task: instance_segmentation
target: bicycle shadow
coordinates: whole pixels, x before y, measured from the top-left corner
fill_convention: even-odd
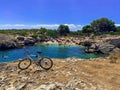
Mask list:
[[[51,72],[55,70],[51,69],[47,70],[41,69],[40,70],[36,70],[33,72],[31,73],[35,74],[38,73]],[[23,73],[27,75],[32,72],[29,70],[20,70],[19,69],[18,74],[22,74]]]
[[[46,72],[50,72],[55,71],[53,69],[47,70],[41,69],[43,70],[37,70],[33,72],[36,73],[41,73]]]

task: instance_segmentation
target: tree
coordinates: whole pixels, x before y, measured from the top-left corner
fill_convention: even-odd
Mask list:
[[[82,31],[83,30],[77,30],[77,35],[82,36],[84,35]]]
[[[55,38],[59,35],[58,34],[57,30],[47,30],[47,36]]]
[[[120,26],[117,26],[117,32],[120,32]]]
[[[42,27],[41,27],[39,31],[40,34],[44,34],[45,36],[47,29]]]
[[[92,34],[92,30],[93,31],[91,26],[89,25],[87,25],[83,27],[82,30],[83,33],[87,33],[88,37],[90,34],[91,32]]]
[[[92,23],[91,21],[91,26],[95,33],[96,32],[100,32],[98,33],[103,32],[107,32],[116,31],[115,23],[113,21],[106,18],[101,18],[96,20],[95,19]]]
[[[67,36],[67,35],[70,31],[69,27],[66,25],[60,25],[57,30],[58,30],[60,36]]]

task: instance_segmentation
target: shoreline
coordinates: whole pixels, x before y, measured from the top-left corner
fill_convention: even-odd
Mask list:
[[[106,57],[102,56],[104,57],[91,58],[87,59],[74,57],[62,58],[50,58],[53,60],[68,61],[74,61],[72,62],[82,60],[82,61],[86,61],[86,60],[90,61],[94,60],[92,61],[97,60],[102,60],[100,59],[104,60],[108,60],[106,59],[110,56]],[[0,62],[0,64],[6,63],[4,64],[9,63],[13,63],[20,62],[18,61],[23,59],[24,58],[20,58],[20,59],[7,62]],[[35,61],[37,60],[33,60],[31,61]]]
[[[85,36],[84,39],[82,38],[81,40],[79,38],[76,37],[76,38],[74,38],[74,40],[73,40],[73,37],[68,38],[68,37],[61,37],[61,38],[53,39],[53,40],[44,41],[44,42],[37,42],[37,43],[35,43],[35,45],[39,45],[39,44],[45,44],[45,45],[67,45],[67,46],[80,46],[80,47],[85,47],[86,46],[78,45],[78,42],[80,42],[80,41],[86,41]],[[97,36],[96,40],[95,40],[95,42],[101,42],[102,41],[103,44],[105,43],[103,40],[108,40],[108,39],[116,39],[117,38],[117,39],[120,38],[120,36],[115,37],[115,36],[110,37],[110,36],[105,36],[105,38],[103,37],[101,38]],[[106,47],[103,46],[104,47],[103,50],[104,50],[104,48],[109,47],[109,45],[108,46],[106,45]],[[91,40],[93,41],[90,37],[88,41],[91,41]],[[114,48],[114,46],[112,46],[112,48]],[[95,48],[95,46],[92,47]],[[111,49],[111,46],[110,46],[110,49]],[[22,37],[23,38],[23,37]],[[73,41],[72,40],[73,40]],[[100,43],[101,44],[101,43]],[[102,48],[101,48],[102,49]],[[92,53],[93,53],[93,52]],[[69,57],[68,57],[69,58]],[[98,57],[99,58],[99,57]]]

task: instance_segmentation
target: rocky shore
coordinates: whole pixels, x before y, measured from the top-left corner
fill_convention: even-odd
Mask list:
[[[11,49],[20,48],[24,46],[34,45],[37,41],[33,38],[31,37],[27,37],[19,36],[15,37],[11,35],[8,36],[3,34],[0,34],[0,50],[4,50]],[[3,38],[4,38],[4,39],[3,40]]]
[[[105,36],[107,37],[103,36],[105,37],[94,37],[97,39],[90,39],[87,41],[81,42],[81,45],[85,46],[85,52],[88,53],[100,53],[108,55],[109,54],[113,52],[119,51],[120,49],[120,36]]]
[[[54,65],[51,70],[46,71],[41,68],[36,66],[33,63],[28,69],[23,71],[19,70],[17,66],[18,62],[18,61],[7,63],[1,63],[0,66],[0,90],[119,90],[120,88],[120,61],[119,57],[116,64],[110,63],[110,61],[107,57],[106,59],[102,58],[95,59],[83,60],[75,58],[68,58],[66,59],[53,59],[54,63]]]
[[[1,34],[0,35],[0,50],[12,49],[16,48],[20,48],[24,46],[26,46],[33,45],[37,43],[52,44],[67,45],[77,45],[84,46],[85,48],[85,52],[88,53],[98,53],[107,54],[105,55],[112,53],[110,52],[118,51],[120,48],[120,36],[104,36],[106,35],[101,36],[97,36],[93,38],[90,37],[86,39],[85,37],[77,38],[71,37],[67,38],[69,37],[63,38],[64,37],[52,39],[44,39],[44,40],[41,38],[26,37],[22,36],[18,36],[14,37],[9,35],[8,36]]]

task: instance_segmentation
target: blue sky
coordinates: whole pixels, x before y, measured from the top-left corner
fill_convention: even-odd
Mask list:
[[[118,25],[120,25],[120,0],[0,0],[0,28],[39,28],[42,26],[49,28],[56,28],[60,25],[58,24],[65,24],[69,26],[70,26],[71,29],[75,30],[80,28],[84,25],[86,25],[93,21],[93,20],[98,19],[102,17],[106,17],[113,21]]]

